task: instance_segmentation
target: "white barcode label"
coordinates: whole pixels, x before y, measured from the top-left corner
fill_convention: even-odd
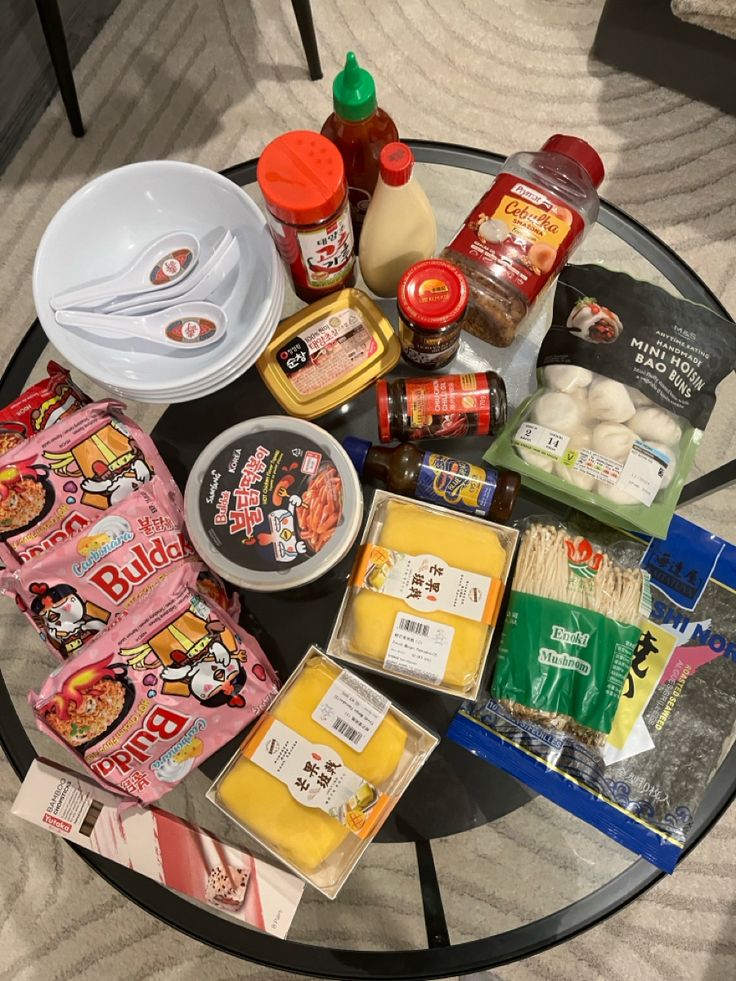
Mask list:
[[[384,662],[384,667],[401,674],[437,684],[441,682],[445,673],[454,635],[454,628],[439,622],[405,613],[400,611],[396,616],[393,629]]]
[[[346,671],[342,671],[332,684],[311,715],[314,720],[358,752],[363,750],[385,717],[391,703],[383,695],[354,675]]]
[[[569,436],[534,423],[524,421],[518,429],[512,439],[512,445],[531,449],[555,460],[560,460],[566,451],[569,440]]]

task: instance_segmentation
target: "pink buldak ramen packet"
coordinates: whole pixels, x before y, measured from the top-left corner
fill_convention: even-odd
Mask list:
[[[157,588],[173,564],[184,559],[198,560],[195,551],[185,532],[182,517],[166,484],[158,476],[72,537],[25,563],[12,573],[4,573],[0,579],[3,591],[14,595],[17,604],[54,654],[64,659],[75,656],[122,615],[134,609],[139,601]]]
[[[117,401],[93,403],[65,416],[60,422],[0,456],[0,559],[9,569],[13,569],[67,539],[102,516],[158,474],[181,509],[181,495],[150,437],[123,413],[124,406]]]
[[[126,616],[51,674],[38,694],[29,695],[39,728],[70,749],[103,785],[145,804],[157,800],[185,776],[262,713],[276,694],[278,686],[275,673],[256,639],[236,625],[227,612],[197,589],[197,570],[190,562],[179,562],[158,587],[139,602],[134,615]]]

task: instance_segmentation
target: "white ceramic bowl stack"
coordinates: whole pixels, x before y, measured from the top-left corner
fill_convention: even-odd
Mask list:
[[[221,175],[195,165],[169,161],[156,161],[129,165],[102,175],[77,192],[61,207],[44,232],[36,256],[33,274],[34,299],[38,316],[47,337],[68,363],[123,399],[155,403],[175,403],[204,397],[228,385],[252,366],[267,345],[281,317],[286,288],[281,263],[261,210],[241,189]],[[207,299],[223,308],[228,318],[225,336],[207,347],[174,350],[141,339],[97,334],[91,330],[58,325],[49,299],[76,285],[107,277],[125,268],[147,243],[174,229],[187,229],[206,244],[229,229],[238,241],[241,261]]]

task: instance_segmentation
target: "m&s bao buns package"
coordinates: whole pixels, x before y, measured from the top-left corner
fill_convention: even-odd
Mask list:
[[[228,614],[197,589],[197,568],[190,562],[179,562],[156,590],[137,603],[135,616],[127,616],[83,649],[82,653],[53,672],[37,695],[29,696],[40,729],[67,747],[102,784],[142,803],[154,802],[195,767],[244,728],[266,708],[277,691],[276,675],[257,641],[234,623]]]
[[[91,404],[67,416],[60,422],[0,456],[0,558],[10,570],[70,537],[82,528],[96,521],[127,496],[151,480],[158,473],[181,510],[181,496],[150,437],[124,415],[122,403],[108,401]]]

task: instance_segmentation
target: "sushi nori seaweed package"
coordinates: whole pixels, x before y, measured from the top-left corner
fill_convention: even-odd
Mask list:
[[[451,725],[447,736],[474,753],[508,772],[667,872],[672,872],[688,837],[696,811],[714,774],[736,740],[736,547],[677,515],[665,540],[622,537],[620,532],[595,528],[599,540],[608,533],[608,547],[624,563],[637,555],[642,569],[651,577],[652,610],[638,640],[610,731],[601,747],[582,741],[575,733],[514,713],[513,706],[490,698],[464,703]]]

